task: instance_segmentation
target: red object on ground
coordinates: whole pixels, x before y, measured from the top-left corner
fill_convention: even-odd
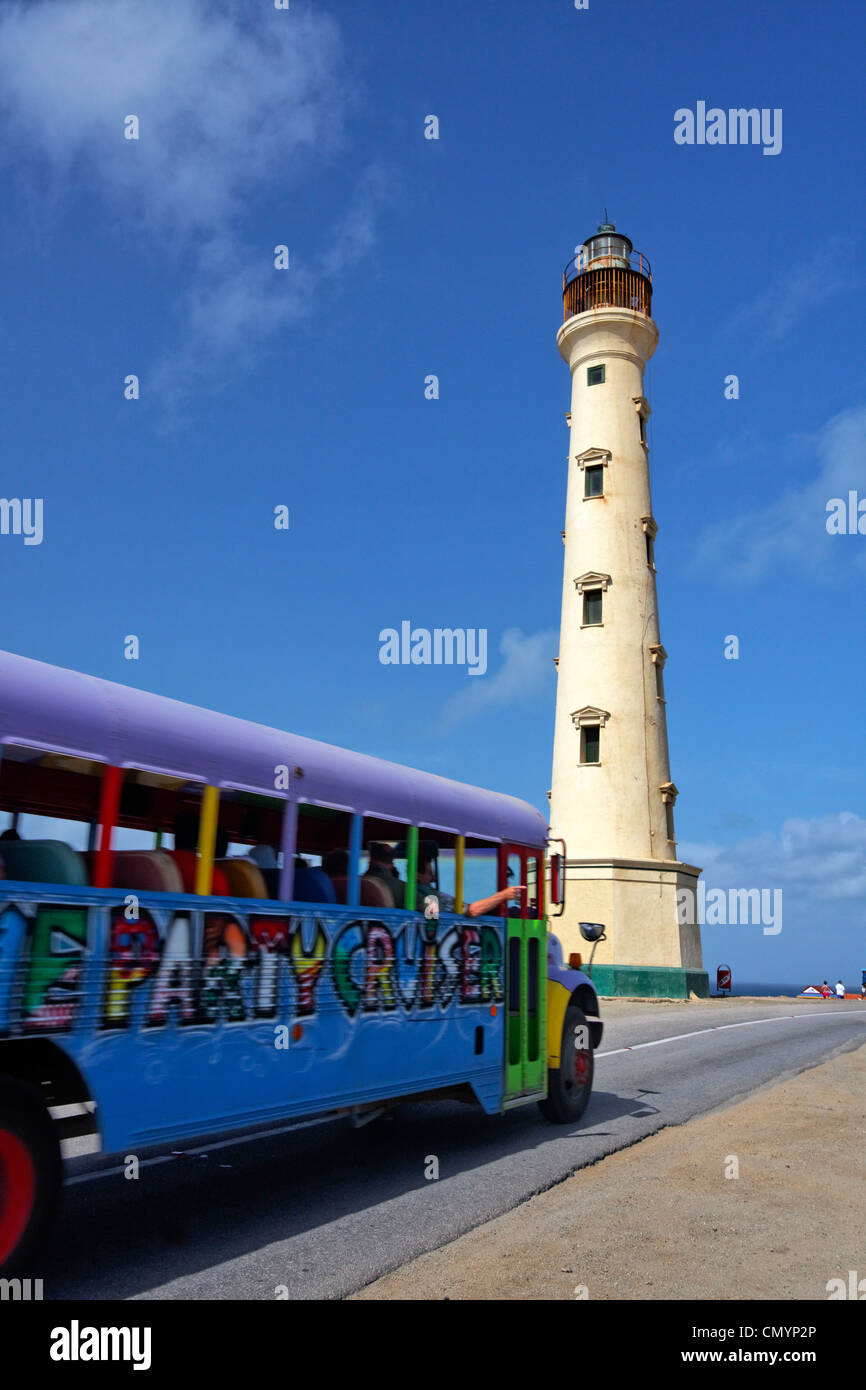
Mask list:
[[[732,974],[731,967],[722,965],[717,968],[717,989],[730,991],[732,986],[731,984]]]

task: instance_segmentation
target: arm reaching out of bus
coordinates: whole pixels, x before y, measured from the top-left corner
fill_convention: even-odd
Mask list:
[[[524,885],[515,885],[506,888],[489,897],[470,903],[465,909],[465,915],[471,917],[489,914],[495,912],[498,907],[507,902],[510,898],[517,897],[526,890]]]

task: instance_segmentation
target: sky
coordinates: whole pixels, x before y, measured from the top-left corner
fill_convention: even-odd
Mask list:
[[[548,812],[560,596],[570,378],[556,348],[563,266],[606,214],[651,260],[660,344],[647,372],[658,582],[679,857],[703,867],[707,888],[782,891],[783,923],[703,928],[705,967],[730,962],[736,979],[805,983],[841,975],[853,986],[865,966],[866,814],[863,808],[866,534],[827,534],[827,501],[866,493],[866,394],[862,76],[865,12],[852,4],[733,0],[724,6],[559,0],[369,0],[365,3],[259,0],[5,0],[0,10],[3,496],[44,502],[41,543],[0,534],[3,648],[523,797]],[[381,664],[379,633],[402,625],[486,630],[488,669]],[[698,105],[781,110],[781,146],[677,144],[675,112]],[[739,637],[739,659],[724,658],[729,636]]]

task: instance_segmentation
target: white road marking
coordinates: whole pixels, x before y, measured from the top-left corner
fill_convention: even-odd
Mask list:
[[[820,1016],[826,1018],[831,1017],[835,1019],[852,1014],[861,1021],[866,1021],[866,1013],[861,1014],[851,1010],[845,1010],[844,1013],[829,1014],[826,1010],[818,1011],[799,1012],[788,1015],[777,1015],[761,1019],[749,1020],[697,1029],[686,1033],[636,1044],[595,1054],[596,1059],[659,1045],[717,1031],[780,1021],[796,1018]]]

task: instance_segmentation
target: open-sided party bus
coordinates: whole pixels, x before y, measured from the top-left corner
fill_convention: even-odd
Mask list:
[[[546,929],[545,892],[559,905],[559,857],[546,863],[547,828],[537,810],[518,800],[10,654],[0,655],[0,1266],[24,1268],[54,1215],[62,1180],[62,1141],[72,1136],[119,1155],[235,1129],[344,1114],[360,1124],[397,1100],[444,1097],[474,1100],[490,1115],[535,1101],[553,1123],[577,1121],[588,1102],[601,1026],[593,983]]]

